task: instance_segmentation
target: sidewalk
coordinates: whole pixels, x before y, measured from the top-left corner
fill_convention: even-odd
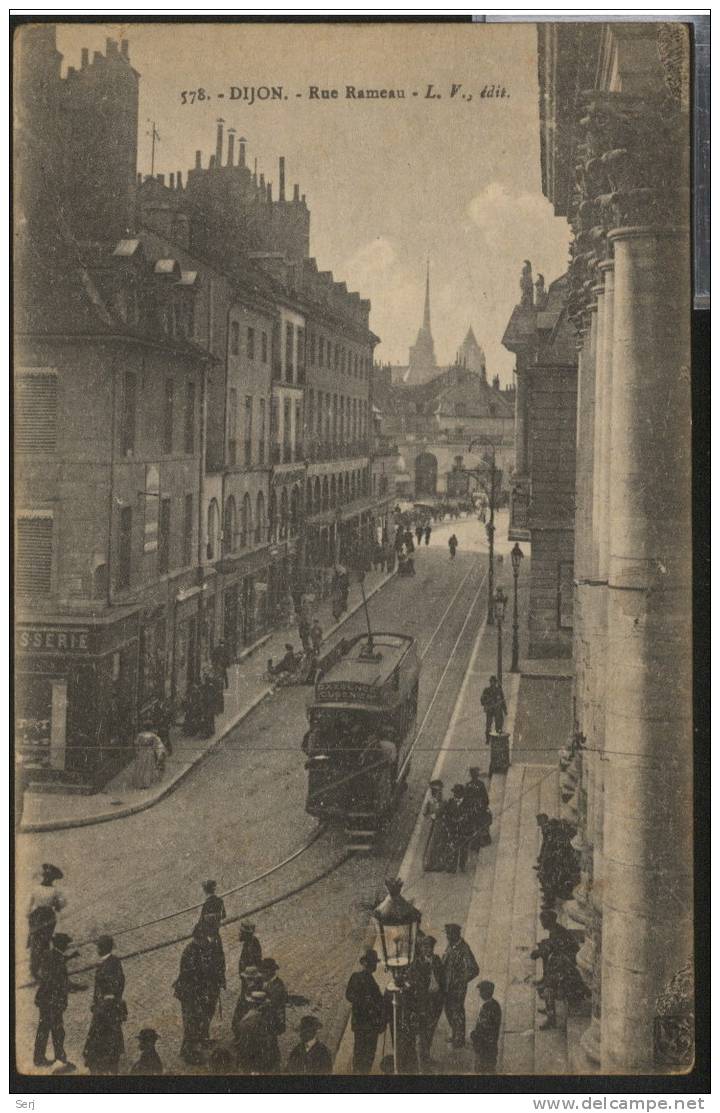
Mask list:
[[[509,772],[488,778],[489,750],[484,743],[484,714],[480,705],[481,692],[496,665],[496,632],[482,623],[445,738],[432,775],[443,780],[447,796],[455,782],[465,783],[469,766],[478,765],[487,781],[493,818],[492,845],[469,855],[466,874],[423,873],[421,861],[430,823],[420,815],[398,874],[404,881],[403,894],[422,911],[422,930],[437,937],[436,954],[445,950],[444,923],[457,921],[478,962],[481,976],[468,987],[466,1006],[468,1038],[480,1007],[477,985],[482,978],[492,980],[503,1014],[498,1074],[547,1073],[568,1069],[563,1031],[538,1031],[537,1001],[532,981],[536,976],[535,964],[527,957],[543,933],[539,923],[540,893],[532,866],[539,850],[539,834],[535,817],[539,811],[555,814],[558,800],[557,771],[551,760],[544,766],[520,764],[512,747]],[[432,1050],[435,1074],[474,1074],[474,1055],[471,1045],[459,1050],[448,1046],[449,1028],[443,1015],[437,1027]],[[519,721],[527,719],[521,674],[505,674],[503,684],[509,711],[506,726],[514,748]],[[335,1074],[350,1074],[353,1038],[348,1023],[336,1055]],[[377,1073],[382,1055],[393,1052],[388,1036],[384,1048],[380,1044],[374,1069]],[[499,566],[499,581],[507,588],[508,570]],[[378,979],[384,989],[386,975],[379,971]],[[382,953],[378,939],[373,945]]]
[[[92,825],[134,814],[150,807],[174,791],[178,784],[218,746],[224,737],[274,690],[265,677],[267,659],[271,657],[276,660],[283,655],[285,643],[291,641],[299,648],[297,629],[294,622],[265,636],[241,654],[241,660],[229,669],[229,686],[224,695],[224,713],[216,718],[216,731],[209,739],[187,738],[178,726],[172,731],[173,754],[168,758],[164,778],[148,789],[137,790],[127,787],[127,771],[123,770],[101,792],[91,795],[33,792],[25,792],[21,832],[32,833]],[[325,633],[324,648],[344,623],[362,607],[361,587],[353,582],[350,588],[347,612],[335,624],[329,599],[313,607],[312,614],[318,617]],[[372,571],[365,576],[365,591],[367,599],[377,593],[394,574]]]

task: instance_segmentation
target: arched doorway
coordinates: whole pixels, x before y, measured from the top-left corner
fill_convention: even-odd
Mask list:
[[[437,459],[432,453],[424,452],[415,459],[415,497],[435,496],[437,491],[437,480],[438,464]]]

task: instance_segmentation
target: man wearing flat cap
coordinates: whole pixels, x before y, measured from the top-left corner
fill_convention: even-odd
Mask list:
[[[381,991],[374,977],[379,961],[377,952],[369,947],[360,958],[361,970],[354,972],[349,979],[346,991],[346,999],[352,1004],[352,1013],[351,1024],[354,1035],[353,1062],[353,1073],[364,1075],[371,1072],[376,1052],[379,1036],[384,1031],[386,1023],[385,1002]]]
[[[152,1028],[142,1028],[137,1035],[140,1051],[140,1056],[131,1068],[130,1075],[159,1075],[163,1073],[163,1066],[155,1046],[159,1036],[156,1030]]]
[[[470,1038],[475,1051],[475,1072],[482,1074],[494,1074],[496,1070],[499,1037],[501,1028],[502,1012],[500,1005],[494,998],[494,984],[490,981],[484,980],[477,986],[482,1002],[476,1023]]]
[[[447,947],[442,960],[443,964],[444,1002],[445,1013],[451,1029],[451,1036],[448,1042],[455,1048],[465,1047],[466,1024],[465,1001],[468,983],[479,975],[479,968],[472,950],[463,938],[460,925],[453,923],[445,924],[445,932],[447,939]]]
[[[296,1075],[329,1075],[332,1071],[332,1061],[330,1053],[326,1045],[318,1040],[317,1033],[322,1026],[320,1021],[312,1015],[306,1015],[301,1018],[299,1026],[299,1041],[292,1050],[287,1061],[286,1073]]]
[[[46,1056],[48,1037],[52,1036],[54,1060],[63,1063],[69,1071],[75,1067],[68,1061],[64,1046],[65,1033],[64,1026],[64,1013],[68,1003],[68,974],[66,965],[68,960],[67,949],[72,940],[68,934],[58,933],[52,937],[50,946],[42,960],[39,973],[39,984],[35,997],[35,1003],[39,1011],[39,1019],[36,1034],[34,1050],[34,1066],[50,1066],[52,1062]]]

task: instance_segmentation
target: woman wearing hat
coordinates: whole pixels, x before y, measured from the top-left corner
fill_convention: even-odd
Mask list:
[[[31,891],[27,912],[28,922],[28,932],[27,947],[30,952],[30,969],[33,980],[38,981],[42,961],[50,946],[57,922],[57,914],[66,906],[66,901],[61,891],[55,887],[55,881],[60,880],[64,877],[62,870],[52,864],[44,863],[41,868],[37,883]]]
[[[441,819],[445,804],[443,796],[443,782],[439,780],[430,781],[429,792],[424,809],[424,815],[430,819],[430,827],[423,857],[423,869],[427,872],[435,872],[447,870],[450,856],[450,847],[448,839],[448,829]]]
[[[95,1074],[118,1074],[120,1057],[124,1051],[122,1025],[127,1018],[127,1007],[123,998],[125,979],[121,961],[113,952],[114,941],[111,935],[100,935],[96,945],[101,961],[96,969],[92,1009],[92,1018],[84,1049],[84,1059],[89,1071]]]
[[[154,730],[154,726],[151,720],[145,720],[142,724],[142,728],[135,738],[135,757],[130,774],[130,783],[133,788],[142,789],[151,787],[159,777],[160,765],[164,763],[166,752],[161,740]]]
[[[292,1050],[289,1056],[286,1067],[286,1073],[294,1075],[328,1075],[332,1073],[332,1061],[330,1053],[326,1045],[318,1040],[317,1034],[322,1025],[318,1019],[310,1014],[301,1018],[299,1026],[299,1041]]]

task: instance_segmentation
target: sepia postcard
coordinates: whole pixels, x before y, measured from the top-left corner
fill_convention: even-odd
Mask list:
[[[691,409],[691,24],[680,22],[388,22],[96,21],[24,17],[13,32],[15,1072],[39,1092],[158,1090],[223,1082],[226,1092],[333,1079],[351,1091],[383,1076],[443,1076],[487,1093],[578,1078],[688,1078],[696,1063],[694,934]]]

